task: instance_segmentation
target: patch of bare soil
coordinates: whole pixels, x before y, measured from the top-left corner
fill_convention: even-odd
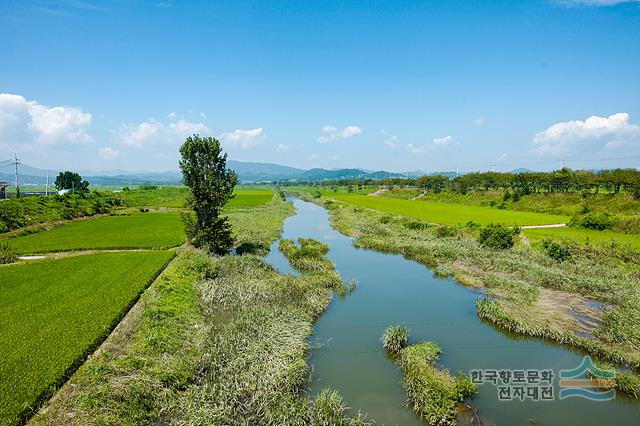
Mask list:
[[[381,188],[376,191],[368,194],[368,196],[379,196],[384,193],[388,191],[388,189],[386,188]]]

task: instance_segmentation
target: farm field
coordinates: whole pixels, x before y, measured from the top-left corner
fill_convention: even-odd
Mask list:
[[[561,228],[548,228],[522,229],[523,234],[531,241],[537,241],[548,237],[553,239],[562,240],[574,241],[578,243],[586,243],[588,241],[593,244],[602,245],[609,245],[613,242],[623,245],[629,245],[634,248],[640,250],[640,235],[619,233],[620,232],[581,229],[566,227]]]
[[[144,207],[156,209],[162,207],[180,209],[185,207],[185,199],[187,192],[186,187],[168,187],[158,187],[155,189],[126,191],[118,193],[127,207]],[[226,207],[250,207],[264,204],[270,200],[273,195],[273,191],[266,189],[240,188],[235,190],[235,197],[228,203]]]
[[[0,420],[15,419],[25,414],[42,399],[49,396],[55,386],[63,382],[66,375],[80,363],[107,335],[152,280],[174,256],[175,252],[171,251],[148,251],[121,253],[103,253],[0,267],[0,359]]]
[[[453,225],[466,223],[472,221],[483,225],[491,223],[502,223],[508,225],[539,225],[565,223],[570,219],[566,216],[516,211],[449,203],[445,203],[417,200],[416,201],[360,195],[334,194],[326,194],[326,196],[345,203],[373,209],[394,214],[401,214],[434,223]]]
[[[235,191],[235,197],[229,201],[225,207],[227,208],[232,207],[252,207],[265,204],[272,199],[274,193],[270,190],[240,189]]]
[[[152,249],[161,249],[179,246],[184,241],[184,230],[179,213],[137,213],[126,216],[109,216],[77,221],[45,231],[13,238],[7,240],[11,248],[20,254],[55,252],[77,250],[102,249],[131,249],[135,248]]]

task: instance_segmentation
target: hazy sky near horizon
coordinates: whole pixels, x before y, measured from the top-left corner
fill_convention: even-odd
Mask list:
[[[607,0],[455,1],[175,1],[3,0],[0,5],[0,161],[17,153],[24,163],[38,167],[107,170],[176,170],[179,146],[187,135],[197,133],[219,137],[231,159],[275,163],[300,167],[356,167],[397,171],[426,170],[533,169],[556,169],[562,161],[573,168],[640,167],[640,1]]]

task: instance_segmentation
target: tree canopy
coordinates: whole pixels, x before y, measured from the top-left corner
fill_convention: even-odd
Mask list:
[[[75,193],[85,193],[89,192],[89,182],[85,180],[77,173],[69,171],[60,172],[56,178],[55,183],[55,187],[59,190],[71,190]]]
[[[213,253],[225,254],[233,247],[233,239],[227,217],[221,217],[223,207],[234,196],[233,191],[237,181],[236,173],[226,168],[227,154],[222,152],[219,141],[211,137],[201,137],[196,134],[186,139],[180,150],[182,157],[179,164],[183,174],[183,182],[190,190],[188,201],[193,210],[193,214],[183,216],[187,237],[195,246],[205,248]]]

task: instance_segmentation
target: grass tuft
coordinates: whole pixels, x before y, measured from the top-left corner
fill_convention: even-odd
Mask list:
[[[403,326],[391,326],[386,329],[381,338],[381,342],[384,349],[392,354],[398,354],[400,350],[406,347],[408,342],[408,338],[409,332],[407,328]]]

